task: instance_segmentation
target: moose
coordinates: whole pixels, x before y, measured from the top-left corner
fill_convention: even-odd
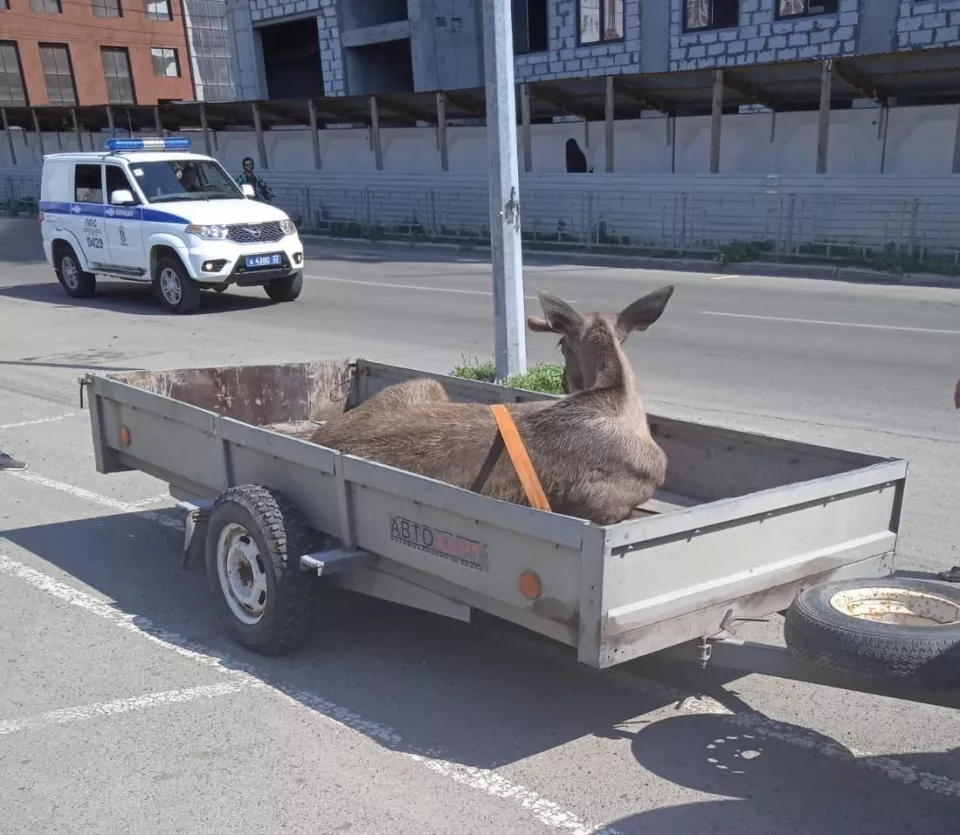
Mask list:
[[[652,438],[636,377],[621,346],[632,331],[644,331],[659,319],[675,288],[670,284],[638,299],[616,314],[594,312],[581,315],[567,302],[542,290],[538,295],[544,317],[527,317],[530,331],[556,333],[564,360],[563,387],[565,398],[509,405],[508,410],[552,511],[607,526],[628,518],[665,483],[667,456]],[[452,403],[437,381],[418,379],[386,388],[360,406],[314,431],[311,442],[516,504],[530,504],[518,471],[505,449],[498,422],[490,407],[478,403]]]

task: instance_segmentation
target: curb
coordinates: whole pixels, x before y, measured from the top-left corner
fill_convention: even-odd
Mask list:
[[[725,264],[705,259],[667,258],[592,253],[581,250],[562,251],[550,249],[540,249],[524,243],[524,256],[535,262],[556,264],[701,273],[824,280],[891,286],[909,286],[951,288],[960,289],[960,276],[951,276],[929,273],[897,274],[857,267],[849,267],[815,264],[795,264],[776,262],[738,262]],[[461,244],[456,243],[388,240],[372,241],[356,238],[337,237],[307,232],[300,235],[301,239],[311,242],[329,242],[360,248],[402,249],[411,251],[429,250],[476,254],[486,256],[491,247],[479,243]]]

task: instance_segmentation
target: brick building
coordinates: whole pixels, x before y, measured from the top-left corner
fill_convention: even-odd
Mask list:
[[[232,68],[222,0],[195,0],[193,14],[178,0],[0,0],[0,106],[55,105],[63,106],[153,104],[167,100],[193,100],[197,91],[208,98],[233,99]]]
[[[743,66],[768,62],[886,53],[960,44],[960,0],[869,0],[844,0],[513,0],[516,82]],[[230,0],[227,9],[235,48],[238,96],[245,99],[310,95],[347,95],[483,87],[481,1],[477,0]]]

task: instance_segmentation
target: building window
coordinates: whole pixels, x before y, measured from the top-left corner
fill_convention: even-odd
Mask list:
[[[512,7],[513,19],[514,53],[519,54],[545,52],[549,49],[548,4],[547,0],[514,0]]]
[[[624,14],[625,0],[579,0],[578,8],[579,28],[579,44],[586,45],[620,40],[624,39]]]
[[[30,0],[30,9],[35,12],[44,13],[52,13],[57,14],[62,12],[60,0]]]
[[[122,17],[122,12],[120,5],[120,0],[92,0],[94,16],[105,17]]]
[[[838,0],[776,0],[777,19],[782,19],[838,13]]]
[[[77,102],[76,91],[68,46],[64,44],[40,44],[39,49],[49,103],[52,106],[75,106]]]
[[[25,106],[27,102],[17,45],[14,41],[1,41],[0,46],[0,105],[17,106]]]
[[[733,28],[739,26],[739,14],[740,0],[684,0],[685,5],[684,14],[684,32],[713,29]],[[784,0],[775,0],[779,3]]]
[[[172,14],[170,0],[145,0],[145,16],[147,20],[168,21],[172,20]]]
[[[9,0],[0,0],[0,11],[10,10]]]
[[[128,49],[119,47],[101,47],[102,64],[107,88],[107,100],[109,104],[135,104],[135,100]]]
[[[154,75],[158,77],[180,77],[180,70],[177,50],[173,48],[152,48],[151,53]]]

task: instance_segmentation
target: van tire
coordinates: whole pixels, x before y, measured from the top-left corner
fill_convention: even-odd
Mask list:
[[[303,277],[302,272],[298,272],[293,275],[271,281],[264,286],[265,291],[271,300],[278,303],[295,301],[302,292],[303,284]]]
[[[165,310],[177,314],[184,314],[192,312],[198,308],[201,302],[201,289],[199,284],[190,277],[178,258],[171,256],[162,256],[157,262],[154,280],[154,290]]]
[[[96,290],[96,274],[85,272],[80,269],[79,261],[72,247],[68,244],[61,242],[57,245],[56,252],[55,271],[58,279],[65,292],[72,298],[87,298],[93,296]]]

